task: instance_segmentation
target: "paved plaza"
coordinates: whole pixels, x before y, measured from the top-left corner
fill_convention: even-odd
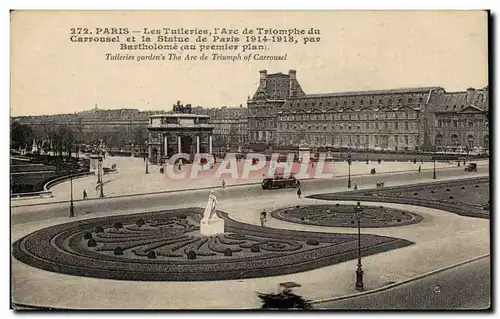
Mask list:
[[[101,279],[60,274],[37,269],[12,258],[13,301],[20,304],[65,308],[164,309],[246,309],[259,308],[261,303],[255,292],[268,293],[276,291],[280,283],[292,281],[301,285],[294,292],[316,302],[357,293],[354,288],[356,259],[307,271],[287,275],[231,280],[192,282],[142,282]],[[489,219],[466,217],[429,207],[364,201],[362,205],[376,207],[382,205],[388,209],[403,210],[422,217],[422,221],[412,224],[394,227],[362,228],[363,234],[400,238],[416,243],[409,246],[362,258],[365,275],[365,289],[372,290],[411,279],[448,266],[489,254],[490,250]],[[125,198],[86,201],[77,203],[79,205],[96,206],[92,214],[79,214],[73,219],[67,219],[67,208],[65,203],[29,207],[13,207],[12,242],[39,229],[63,223],[99,217],[193,207],[205,207],[208,190],[199,189],[182,193],[130,197],[130,202]],[[294,190],[263,191],[256,186],[216,189],[220,204],[217,209],[228,213],[230,218],[245,224],[260,226],[260,212],[265,211],[269,212],[287,207],[335,204],[329,201],[307,198],[298,198]],[[356,234],[358,229],[351,227],[333,227],[302,224],[275,219],[269,213],[265,228],[331,233]],[[333,186],[317,181],[312,181],[304,187],[309,194],[335,192],[346,189],[342,179],[342,186]],[[409,173],[394,174],[391,186],[433,181],[428,174],[419,178]],[[442,170],[439,181],[463,178],[463,169],[449,169]],[[488,176],[487,172],[472,173],[469,177]],[[355,205],[356,201],[336,201],[343,205]],[[391,175],[384,174],[380,178],[387,178]],[[210,297],[217,291],[217,298]],[[372,183],[364,187],[375,187]],[[24,214],[30,218],[23,219]],[[351,168],[353,173],[355,163]]]
[[[244,161],[237,162],[238,179],[234,179],[228,174],[217,176],[216,172],[219,168],[220,162],[216,163],[214,168],[208,171],[199,172],[194,180],[189,177],[193,168],[191,164],[184,165],[179,172],[175,167],[175,173],[185,174],[186,178],[175,180],[160,172],[160,166],[152,165],[148,167],[149,174],[145,174],[146,164],[142,158],[124,157],[113,157],[107,156],[103,163],[104,167],[110,167],[115,163],[119,171],[104,175],[104,193],[106,197],[192,189],[200,189],[214,187],[221,187],[223,179],[226,186],[260,183],[263,178],[262,174],[269,171],[269,162],[259,171],[251,172],[248,179],[242,179]],[[415,163],[411,162],[383,162],[379,164],[373,160],[368,164],[363,161],[358,162],[353,161],[350,169],[352,177],[369,175],[372,168],[376,168],[376,177],[384,180],[383,175],[388,173],[409,172],[418,172],[419,165],[424,173],[433,171],[434,162]],[[51,188],[53,197],[47,198],[36,198],[16,199],[11,202],[13,206],[47,203],[51,203],[70,200],[70,182],[68,181],[56,185]],[[97,184],[97,175],[91,175],[73,180],[73,193],[74,199],[82,199],[83,189],[87,192],[89,198],[98,198],[100,194]],[[326,162],[322,172],[334,174],[331,179],[348,176],[349,167],[347,162]],[[457,167],[457,162],[437,162],[435,168],[439,171]],[[317,169],[317,165],[309,164],[307,172],[312,179]],[[300,173],[300,164],[295,163],[292,169],[294,173]],[[477,163],[481,168],[489,162],[481,161]],[[362,188],[373,185],[365,185],[360,181],[358,187]]]

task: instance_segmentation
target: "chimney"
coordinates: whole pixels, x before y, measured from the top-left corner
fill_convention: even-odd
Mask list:
[[[469,105],[473,104],[473,101],[475,93],[475,89],[473,88],[467,88],[466,95],[466,101],[467,105]]]
[[[267,70],[263,70],[259,71],[260,73],[260,86],[265,89],[267,86]]]
[[[294,70],[290,69],[288,75],[289,73],[289,97],[295,97],[297,92],[296,91],[296,70]]]

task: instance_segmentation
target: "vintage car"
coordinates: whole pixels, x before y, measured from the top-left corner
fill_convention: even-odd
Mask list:
[[[300,183],[293,175],[289,177],[284,177],[281,175],[276,175],[272,178],[264,178],[261,184],[263,189],[288,188],[294,188],[299,187]]]
[[[477,172],[477,164],[475,163],[470,163],[465,169],[466,172]]]

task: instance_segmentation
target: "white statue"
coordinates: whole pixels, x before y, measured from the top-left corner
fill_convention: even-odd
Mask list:
[[[215,195],[213,191],[210,191],[210,192],[207,204],[205,209],[204,214],[203,220],[209,220],[213,219],[218,218],[216,214],[216,206],[219,204]]]
[[[216,213],[216,208],[218,204],[219,204],[215,195],[213,191],[210,191],[210,193],[206,207],[204,212],[203,217],[200,223],[200,234],[207,236],[212,236],[226,232],[225,231],[224,224],[224,220],[218,217]]]

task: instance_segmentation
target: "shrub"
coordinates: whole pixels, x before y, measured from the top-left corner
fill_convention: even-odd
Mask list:
[[[452,191],[448,188],[445,190],[448,192]]]
[[[116,247],[113,252],[115,256],[116,255],[123,255],[123,249],[120,247]]]
[[[193,251],[191,250],[186,253],[187,259],[196,259],[196,253]]]
[[[449,196],[449,199],[454,199],[454,196]]]
[[[418,194],[416,191],[413,195],[417,196]]]
[[[380,210],[381,209],[385,208],[383,206],[379,206]]]
[[[434,190],[431,190],[430,193],[435,193]]]
[[[116,222],[115,221],[114,226],[115,229],[119,229],[123,228],[123,224],[120,222]]]
[[[149,260],[150,259],[155,259],[156,257],[156,252],[154,251],[149,251],[147,256]]]
[[[97,233],[104,232],[104,230],[102,226],[98,226],[95,228],[95,232]]]
[[[176,217],[180,218],[178,219],[187,219],[187,215],[183,214]]]
[[[300,209],[300,205],[296,205],[297,210],[299,207]]]
[[[351,220],[351,224],[354,224],[356,222],[353,220]]]
[[[305,217],[301,217],[300,220],[303,221],[305,220]]]
[[[306,242],[306,244],[311,245],[319,245],[319,241],[315,239],[308,239]]]
[[[162,166],[160,169],[160,173],[164,174],[162,173],[164,173],[164,169]]]
[[[463,190],[466,188],[463,186],[460,188]]]
[[[478,188],[479,188],[479,185],[476,185],[473,187]]]
[[[288,211],[286,210],[285,209],[284,214],[288,214]]]
[[[398,224],[400,221],[401,223],[401,219],[397,219]]]
[[[231,249],[228,248],[224,250],[224,256],[232,256],[232,252]]]
[[[370,174],[373,174],[371,175],[376,174],[376,172],[375,168],[372,168],[370,172]]]
[[[96,241],[93,239],[89,239],[87,242],[87,247],[96,247],[97,245]]]
[[[142,219],[137,220],[136,224],[139,228],[145,225],[145,220],[141,218]]]
[[[92,239],[92,234],[89,232],[85,232],[83,238],[86,239]]]
[[[251,252],[260,252],[260,246],[257,244],[252,244],[250,248]]]
[[[338,203],[337,202],[335,206],[338,207],[341,205]]]
[[[406,213],[407,212],[402,212],[402,215],[405,215]]]

